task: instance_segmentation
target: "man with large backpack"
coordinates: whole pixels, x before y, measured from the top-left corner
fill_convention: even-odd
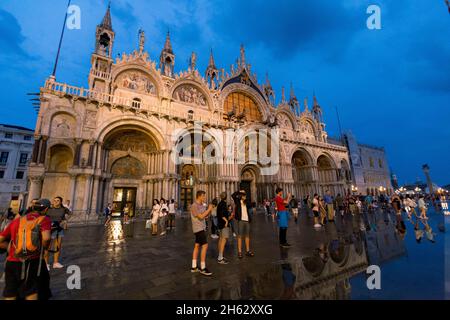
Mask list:
[[[18,219],[13,220],[9,226],[0,234],[0,248],[7,249],[8,255],[5,270],[5,286],[3,294],[6,300],[15,300],[19,298],[30,300],[45,300],[51,297],[49,285],[50,279],[49,273],[43,258],[45,249],[47,249],[50,243],[51,233],[51,219],[46,214],[51,205],[49,199],[41,199],[34,204],[32,212]]]

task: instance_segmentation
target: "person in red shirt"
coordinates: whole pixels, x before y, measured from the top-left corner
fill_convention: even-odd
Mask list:
[[[289,192],[286,199],[282,199],[283,193],[283,188],[276,188],[276,194],[275,201],[277,209],[277,213],[279,228],[279,237],[280,245],[284,248],[289,248],[291,245],[287,241],[287,233],[288,223],[290,216],[288,210],[287,211],[286,206],[291,199],[291,195]]]
[[[29,257],[24,261],[15,257],[15,245],[21,219],[14,219],[0,235],[0,249],[9,249],[7,260],[5,267],[5,286],[3,294],[5,300],[15,300],[19,298],[24,298],[28,300],[48,299],[51,295],[49,287],[50,278],[49,273],[42,255],[38,253],[36,255]],[[30,221],[46,214],[51,205],[49,199],[39,199],[34,205],[31,212],[25,216]],[[40,225],[40,235],[42,242],[43,250],[49,247],[51,236],[51,221],[49,217],[45,216]],[[25,276],[22,274],[25,270]]]

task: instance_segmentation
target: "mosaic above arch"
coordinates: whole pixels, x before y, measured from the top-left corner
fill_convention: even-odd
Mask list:
[[[207,98],[203,92],[195,86],[190,84],[184,84],[176,88],[173,94],[173,98],[178,101],[180,101],[186,103],[193,104],[205,107],[209,106],[208,105],[208,103]]]
[[[153,82],[150,77],[143,72],[136,70],[124,72],[119,75],[115,82],[118,88],[121,88],[131,90],[140,93],[156,95],[157,93],[156,86]]]

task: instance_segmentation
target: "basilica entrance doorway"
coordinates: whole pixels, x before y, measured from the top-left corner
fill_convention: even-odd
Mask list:
[[[251,205],[251,203],[260,201],[257,196],[258,195],[257,188],[257,181],[258,173],[257,175],[258,169],[254,166],[246,166],[243,170],[241,175],[240,188],[241,190],[245,190],[247,195],[247,200]]]
[[[118,217],[122,215],[128,213],[129,217],[133,217],[135,215],[136,197],[137,188],[122,188],[114,188],[112,215],[114,217]]]
[[[242,181],[241,180],[239,189],[241,190],[245,190],[247,197],[248,203],[252,203],[253,200],[251,194],[251,182],[253,181]]]
[[[184,165],[181,170],[180,191],[180,204],[182,210],[187,211],[190,209],[190,205],[193,203],[194,199],[195,174],[195,167],[192,165]]]

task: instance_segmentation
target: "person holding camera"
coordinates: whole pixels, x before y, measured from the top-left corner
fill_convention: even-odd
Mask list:
[[[207,276],[211,276],[213,274],[206,267],[206,255],[208,247],[208,244],[206,232],[206,220],[211,213],[214,207],[213,204],[209,204],[208,208],[203,204],[206,203],[206,192],[199,190],[196,194],[196,199],[191,206],[191,219],[193,232],[195,237],[195,241],[192,259],[192,263],[191,272],[194,273],[199,272],[203,275]],[[201,252],[200,257],[201,261],[199,270],[197,263],[198,254],[200,250],[201,247]]]
[[[250,249],[250,232],[251,212],[251,208],[248,203],[246,194],[245,190],[241,190],[236,192],[232,195],[235,205],[235,213],[234,218],[237,223],[237,232],[238,256],[239,260],[243,258],[242,249],[242,239],[245,239],[246,252],[246,256],[253,257],[254,253]]]

